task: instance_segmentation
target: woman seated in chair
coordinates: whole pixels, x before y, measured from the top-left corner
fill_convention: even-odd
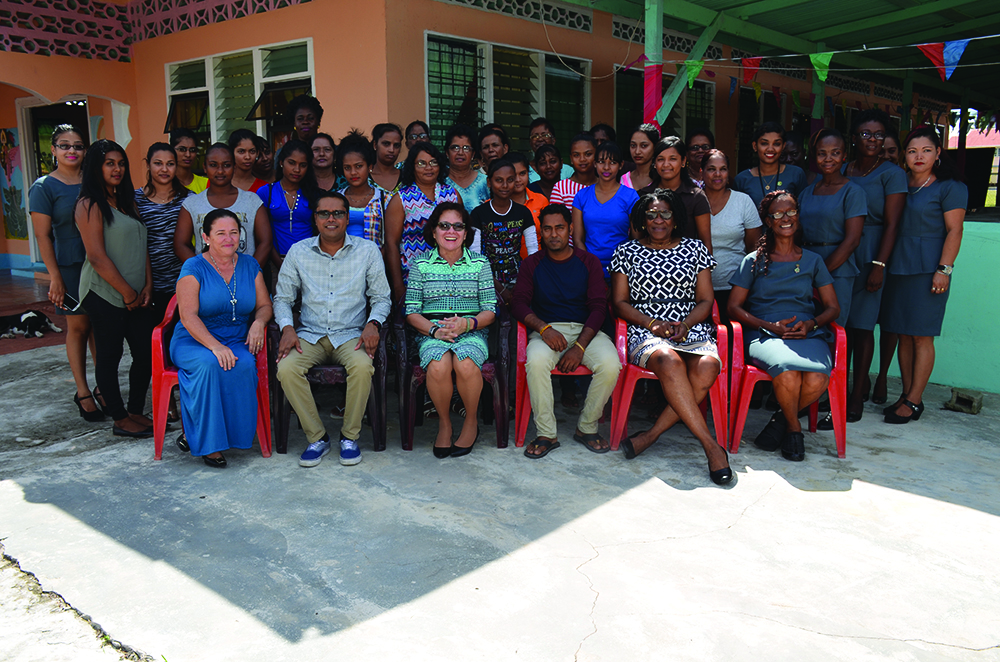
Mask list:
[[[227,466],[221,451],[231,448],[250,449],[255,435],[257,420],[257,370],[254,356],[263,348],[266,326],[272,315],[272,308],[259,264],[253,257],[238,252],[241,229],[237,215],[226,209],[218,209],[206,214],[202,230],[205,251],[199,256],[184,262],[177,285],[176,296],[180,317],[170,343],[170,356],[177,368],[181,398],[181,415],[184,432],[176,440],[181,450],[203,458],[206,465],[219,468]]]
[[[469,215],[461,202],[443,202],[434,209],[423,231],[424,239],[432,248],[411,261],[405,300],[406,321],[425,337],[419,339],[419,364],[426,372],[426,386],[432,402],[441,414],[434,449],[435,458],[463,456],[470,453],[479,433],[477,420],[478,406],[483,384],[481,369],[488,356],[486,327],[494,321],[497,302],[490,263],[484,256],[469,250],[472,239]],[[466,411],[465,421],[457,439],[452,443],[452,427],[448,412],[453,390],[452,373]]]
[[[821,255],[802,249],[803,237],[796,197],[780,189],[767,195],[761,201],[760,212],[765,229],[756,251],[746,256],[730,280],[733,287],[727,306],[732,321],[759,332],[745,334],[748,355],[752,362],[770,375],[780,408],[753,443],[762,450],[773,451],[780,447],[784,458],[793,461],[804,460],[804,440],[799,419],[799,412],[816,401],[827,388],[832,367],[826,326],[836,320],[840,312],[831,276]],[[813,299],[814,287],[819,293],[822,305],[817,307]]]
[[[681,196],[669,189],[657,189],[642,197],[632,210],[631,219],[632,230],[640,239],[625,242],[615,250],[610,267],[613,305],[619,317],[627,322],[628,358],[630,362],[656,374],[668,403],[652,428],[621,441],[626,458],[631,459],[654,443],[663,433],[680,420],[686,425],[701,443],[708,459],[711,480],[720,485],[729,483],[733,478],[726,451],[713,439],[698,407],[719,374],[721,366],[710,317],[714,300],[711,271],[717,264],[702,241],[684,237],[687,215]]]

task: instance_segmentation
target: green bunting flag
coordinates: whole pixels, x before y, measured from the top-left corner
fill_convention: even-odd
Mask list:
[[[694,82],[704,66],[705,62],[704,60],[690,60],[685,63],[686,67],[688,84],[689,89],[693,88]]]
[[[830,63],[834,53],[832,52],[825,52],[823,53],[809,54],[810,60],[820,80],[825,82],[828,76]]]
[[[792,97],[793,101],[796,111],[800,111],[801,107],[800,94],[798,90],[792,90]]]

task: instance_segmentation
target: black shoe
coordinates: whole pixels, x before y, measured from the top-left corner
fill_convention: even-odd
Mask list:
[[[453,443],[450,449],[450,457],[460,457],[469,454],[478,440],[480,432],[479,428],[477,428],[477,432],[472,444],[467,447],[459,447]]]
[[[827,415],[817,422],[817,429],[819,430],[830,431],[834,429],[832,417],[832,413],[827,413]]]
[[[902,394],[894,403],[884,408],[883,408],[882,412],[884,416],[894,412],[905,400],[906,402],[907,394]]]
[[[631,437],[625,439],[620,442],[620,448],[622,449],[624,456],[626,460],[630,460],[635,458],[637,454],[635,452]]]
[[[111,412],[107,406],[106,403],[102,402],[102,396],[98,387],[93,388],[93,396],[97,405],[100,409],[107,417],[111,417]]]
[[[846,414],[846,422],[851,423],[857,422],[861,420],[863,416],[863,410],[858,412],[853,412],[848,410]]]
[[[105,414],[101,411],[97,402],[93,395],[89,395],[82,398],[76,393],[74,396],[74,401],[78,408],[80,416],[87,422],[99,422],[105,420]],[[95,404],[98,408],[93,411],[87,411],[82,406],[81,401],[91,399],[95,401]]]
[[[804,460],[804,437],[802,432],[787,432],[784,437],[781,444],[781,454],[787,460],[795,462],[799,462]]]
[[[713,471],[710,470],[710,480],[717,485],[726,485],[733,481],[733,473],[730,466],[725,467],[725,468]],[[728,463],[728,453],[723,449],[726,455]]]
[[[175,440],[176,445],[181,451],[186,453],[190,452],[190,447],[186,439],[186,435],[182,432]]]
[[[445,447],[441,447],[433,446],[433,452],[434,456],[439,459],[443,459],[449,457],[452,453],[453,446]]]
[[[908,400],[904,400],[901,404],[904,405],[912,410],[912,414],[908,416],[902,416],[897,414],[893,411],[888,412],[885,416],[885,422],[891,424],[906,424],[912,420],[915,421],[919,419],[924,409],[922,402],[915,404]]]
[[[206,465],[213,468],[224,468],[228,465],[225,457],[220,454],[220,458],[211,458],[208,456],[203,456],[203,460]]]
[[[780,411],[773,415],[765,427],[754,440],[754,445],[759,448],[766,451],[773,451],[778,449],[782,442],[782,438],[787,428],[787,422],[783,413]]]
[[[118,436],[134,438],[148,438],[152,437],[154,433],[152,427],[148,427],[143,430],[136,432],[126,430],[115,425],[113,425],[113,435]]]

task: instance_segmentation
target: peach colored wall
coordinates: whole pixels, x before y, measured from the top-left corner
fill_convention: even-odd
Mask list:
[[[0,84],[0,129],[17,128],[17,116],[15,102],[18,97],[30,96],[27,92],[12,86]],[[6,238],[6,234],[3,229],[3,208],[0,204],[0,254],[15,254],[26,255],[30,252],[28,242],[24,240],[10,240]],[[23,143],[23,136],[19,136],[21,142]]]
[[[364,12],[352,0],[319,0],[312,2],[155,38],[135,44],[134,50],[138,99],[141,107],[140,128],[133,136],[143,147],[164,138],[162,131],[167,111],[165,64],[275,43],[312,37],[313,42],[315,94],[324,106],[323,130],[338,138],[354,126],[367,130],[386,117],[387,95],[384,16],[385,6],[382,1],[364,2]]]

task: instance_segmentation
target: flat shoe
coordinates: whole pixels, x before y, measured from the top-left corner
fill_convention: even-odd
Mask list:
[[[141,431],[135,432],[123,429],[114,424],[112,428],[114,437],[115,436],[134,438],[149,438],[153,436],[153,427],[148,427]]]
[[[624,440],[620,441],[620,446],[623,452],[625,459],[629,460],[634,459],[637,455],[632,440],[635,435],[633,437],[629,437]]]
[[[756,447],[769,452],[776,450],[781,446],[781,441],[787,428],[787,422],[782,412],[780,411],[773,415],[766,425],[753,441],[753,443]]]
[[[603,441],[599,435],[600,434],[582,434],[574,433],[573,438],[575,441],[581,444],[593,453],[602,454],[606,453],[610,451],[610,445],[605,448],[596,448],[590,445],[590,442],[599,441]]]
[[[186,435],[182,432],[175,440],[176,445],[181,451],[186,453],[190,452],[190,447],[186,439]]]
[[[914,403],[906,399],[898,406],[905,406],[913,412],[908,416],[897,415],[894,410],[889,412],[885,415],[884,422],[891,424],[906,424],[912,420],[915,421],[919,419],[924,409],[923,403]]]
[[[846,415],[846,419],[848,423],[852,423],[857,422],[861,420],[863,416],[863,412],[856,412],[848,411]]]
[[[220,458],[212,458],[208,456],[203,456],[202,458],[205,464],[210,467],[215,468],[224,468],[228,465],[225,457],[220,454]]]
[[[817,429],[819,430],[830,431],[834,429],[832,417],[832,413],[827,413],[827,415],[817,422]]]
[[[538,437],[526,447],[524,453],[525,457],[532,459],[539,459],[546,456],[551,451],[560,447],[561,444],[556,440],[545,439]],[[535,446],[543,449],[543,452],[536,454],[530,454],[528,451],[531,446]]]
[[[80,416],[87,422],[99,422],[105,420],[105,415],[100,409],[93,395],[89,395],[82,398],[77,394],[74,394],[74,401],[78,408]],[[91,398],[95,403],[95,410],[90,411],[85,410],[82,406],[82,401],[86,400]]]
[[[795,462],[799,462],[805,460],[804,451],[804,436],[802,432],[787,432],[782,441],[781,448],[782,456],[787,460]]]

